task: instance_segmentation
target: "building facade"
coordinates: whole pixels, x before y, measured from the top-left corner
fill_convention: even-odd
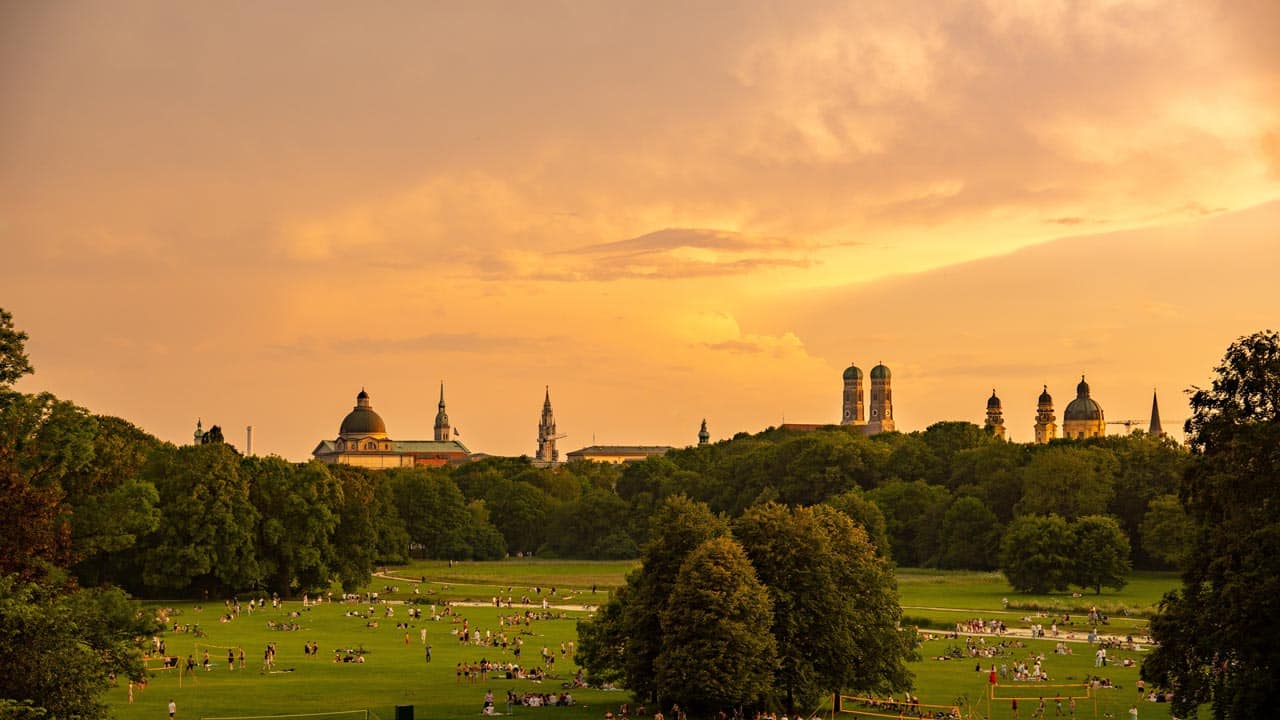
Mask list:
[[[669,446],[618,446],[594,445],[567,453],[568,461],[583,460],[613,464],[620,464],[639,461],[652,457],[664,455],[673,448]]]
[[[465,461],[471,453],[460,441],[447,439],[449,425],[445,411],[442,385],[434,441],[391,440],[382,417],[372,409],[370,396],[363,388],[357,396],[357,403],[342,421],[338,437],[334,440],[322,440],[313,451],[313,458],[327,464],[343,464],[376,469],[403,467],[438,467],[449,463]],[[440,439],[443,426],[445,439]]]

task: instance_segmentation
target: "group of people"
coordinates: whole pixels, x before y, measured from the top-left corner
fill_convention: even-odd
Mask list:
[[[514,662],[505,662],[495,663],[482,659],[475,662],[459,662],[456,666],[456,680],[458,684],[484,682],[490,679],[491,673],[503,679],[518,680],[525,679],[537,681],[543,680],[550,676],[541,667],[525,668]]]
[[[570,692],[566,691],[558,693],[536,693],[532,692],[518,693],[513,690],[508,690],[506,694],[506,703],[508,707],[518,706],[527,707],[568,707],[573,706],[575,702]],[[482,710],[484,714],[491,715],[495,713],[494,695],[492,690],[488,690],[485,695]]]

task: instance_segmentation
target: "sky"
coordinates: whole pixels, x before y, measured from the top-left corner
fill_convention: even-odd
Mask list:
[[[1031,440],[1035,398],[1046,384],[1062,412],[1083,373],[1110,420],[1145,420],[1155,390],[1167,430],[1187,416],[1186,388],[1207,383],[1227,344],[1280,318],[1280,51],[1280,3],[1151,1],[581,2],[0,2],[0,303],[26,333],[35,374],[19,383],[131,421],[168,442],[189,442],[197,417],[243,448],[244,427],[254,426],[254,451],[302,461],[321,439],[330,439],[364,387],[393,439],[429,439],[441,381],[458,438],[478,453],[533,454],[544,389],[549,386],[565,451],[593,444],[691,444],[704,417],[715,440],[785,422],[838,422],[843,368],[892,367],[898,428],[915,431],[941,419],[980,422],[993,388],[1002,398],[1012,439]]]

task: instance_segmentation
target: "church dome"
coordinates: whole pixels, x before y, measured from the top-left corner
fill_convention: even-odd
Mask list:
[[[382,418],[372,409],[368,394],[362,389],[357,398],[357,404],[353,409],[343,420],[340,427],[340,436],[355,435],[386,435],[386,427]]]
[[[1064,413],[1064,420],[1082,420],[1091,421],[1102,420],[1103,414],[1100,405],[1089,396],[1090,389],[1083,376],[1077,387],[1077,397],[1069,403]]]
[[[1047,391],[1047,384],[1043,390],[1038,399],[1038,404],[1043,405],[1052,405],[1053,401],[1051,395]]]
[[[870,370],[870,376],[872,380],[889,380],[891,377],[890,369],[882,364],[878,364]]]
[[[993,388],[993,392],[987,403],[987,406],[989,409],[994,408],[1001,408],[1001,401],[997,396]]]
[[[1102,410],[1099,404],[1090,398],[1086,397],[1077,397],[1068,404],[1064,412],[1064,420],[1068,421],[1077,420],[1090,420],[1094,421],[1102,419]]]
[[[843,373],[843,379],[846,381],[861,379],[863,374],[861,370],[855,365],[851,364]]]

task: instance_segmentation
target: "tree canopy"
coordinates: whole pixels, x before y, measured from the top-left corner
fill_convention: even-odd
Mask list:
[[[1166,595],[1150,627],[1159,644],[1141,668],[1144,679],[1174,690],[1173,713],[1186,716],[1207,702],[1215,719],[1269,717],[1280,703],[1280,628],[1274,622],[1280,590],[1280,426],[1280,334],[1268,330],[1238,339],[1228,348],[1209,388],[1197,388],[1191,398],[1192,414],[1185,426],[1194,455],[1178,494],[1195,531],[1179,589]]]

